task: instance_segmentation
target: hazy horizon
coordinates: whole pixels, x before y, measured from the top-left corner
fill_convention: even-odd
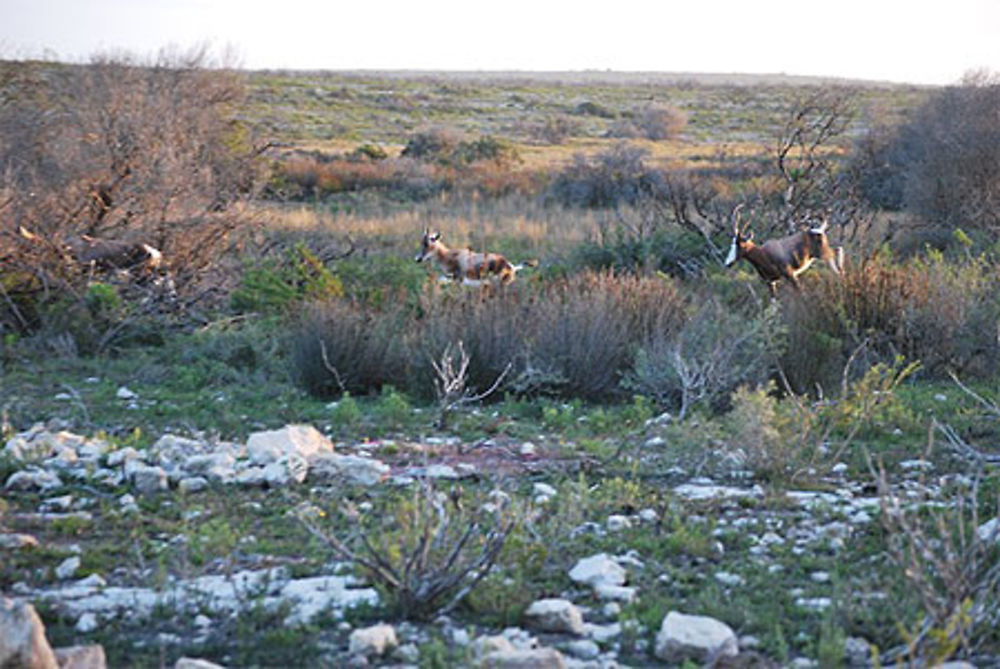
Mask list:
[[[971,70],[1000,71],[1000,3],[995,0],[959,0],[931,9],[900,1],[869,2],[846,0],[833,7],[783,0],[750,3],[727,0],[707,0],[696,6],[660,2],[653,6],[634,0],[593,7],[572,3],[511,0],[502,8],[445,0],[355,3],[337,2],[315,5],[305,0],[288,0],[282,4],[227,0],[0,0],[0,58],[42,58],[82,63],[97,53],[123,51],[144,57],[172,44],[183,50],[207,42],[215,52],[234,54],[236,64],[248,70],[299,70],[496,73],[646,73],[716,75],[764,75],[937,85],[954,83]]]

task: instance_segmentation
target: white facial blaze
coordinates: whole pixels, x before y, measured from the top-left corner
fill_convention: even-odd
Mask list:
[[[736,261],[737,257],[737,239],[735,236],[732,241],[730,249],[728,254],[725,260],[725,264],[727,267],[732,265]]]

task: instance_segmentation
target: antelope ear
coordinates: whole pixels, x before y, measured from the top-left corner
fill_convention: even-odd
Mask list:
[[[754,235],[754,231],[752,230],[748,230],[745,236],[745,240],[747,241],[751,241],[752,240]]]

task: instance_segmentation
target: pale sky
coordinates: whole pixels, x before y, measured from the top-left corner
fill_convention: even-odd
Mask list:
[[[728,73],[779,73],[933,84],[955,83],[970,69],[1000,70],[1000,0],[658,0],[569,1],[531,0],[325,0],[0,0],[0,58],[44,57],[83,62],[99,51],[124,51],[143,57],[168,46],[186,48],[206,42],[217,52],[234,50],[240,66],[253,69],[383,69],[576,71],[593,70]]]

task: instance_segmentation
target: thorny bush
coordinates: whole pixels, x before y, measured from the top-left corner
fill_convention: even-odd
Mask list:
[[[0,231],[0,272],[3,276],[0,330],[31,332],[47,327],[46,316],[54,305],[80,311],[95,272],[71,251],[84,237],[148,244],[160,250],[170,274],[169,290],[140,289],[140,278],[117,272],[112,275],[125,299],[144,299],[143,311],[152,313],[176,290],[175,310],[224,291],[226,268],[219,257],[240,240],[232,234],[253,220],[242,205],[256,194],[262,168],[251,132],[233,116],[245,90],[242,79],[234,70],[215,68],[205,48],[183,53],[164,51],[149,64],[128,56],[98,57],[86,65],[15,62],[0,63],[0,209],[5,223]]]

